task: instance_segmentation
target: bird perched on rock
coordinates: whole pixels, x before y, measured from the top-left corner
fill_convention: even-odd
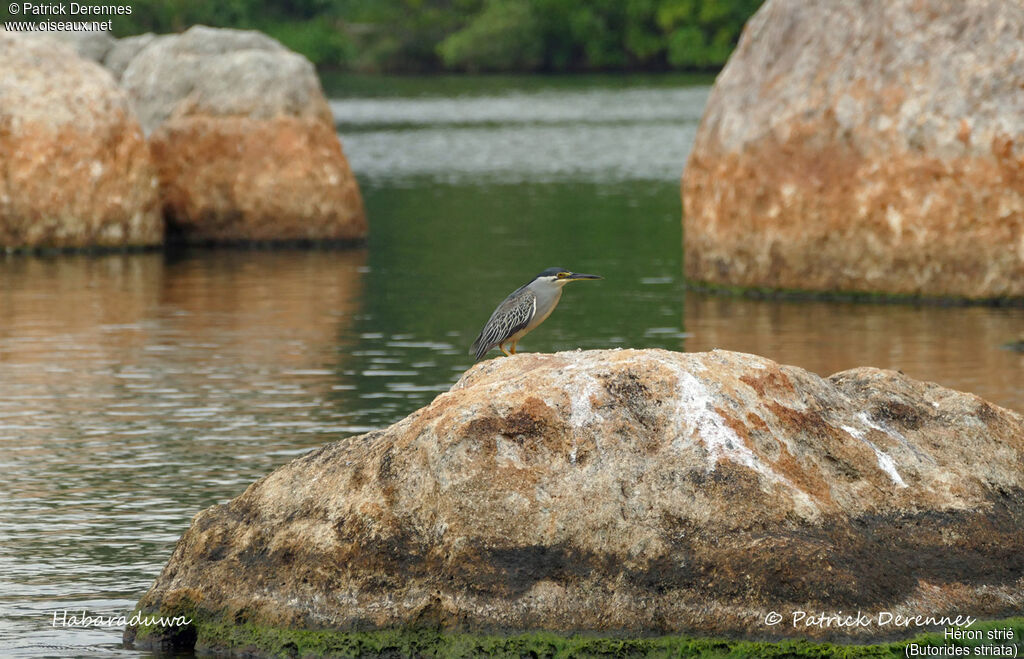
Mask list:
[[[541,272],[529,282],[513,292],[500,303],[472,345],[471,351],[478,361],[495,346],[499,347],[506,356],[516,353],[516,346],[520,339],[547,319],[559,302],[564,285],[571,281],[601,279],[598,275],[575,273],[559,267],[551,267]],[[510,343],[510,349],[506,350],[505,343]]]

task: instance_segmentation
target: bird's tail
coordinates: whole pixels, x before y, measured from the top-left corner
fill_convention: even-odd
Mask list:
[[[485,346],[483,339],[483,332],[477,336],[470,349],[469,353],[475,356],[475,360],[478,361],[489,351],[490,346]]]

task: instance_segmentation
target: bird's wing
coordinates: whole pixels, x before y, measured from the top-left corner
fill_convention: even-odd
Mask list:
[[[474,343],[473,348],[477,360],[481,359],[491,349],[528,325],[536,312],[536,296],[527,290],[515,292],[505,299],[495,310]]]

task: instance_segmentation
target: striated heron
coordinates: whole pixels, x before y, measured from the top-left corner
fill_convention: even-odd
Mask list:
[[[571,281],[603,278],[597,275],[574,273],[563,268],[553,267],[541,272],[529,282],[512,293],[497,307],[473,344],[471,350],[478,361],[494,347],[499,347],[506,356],[516,353],[516,346],[520,339],[547,319],[559,302],[563,286]],[[505,343],[510,343],[510,350],[505,349]]]

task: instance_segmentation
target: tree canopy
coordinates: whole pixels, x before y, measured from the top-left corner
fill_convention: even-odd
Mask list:
[[[261,29],[325,68],[373,72],[423,72],[446,71],[495,72],[551,72],[684,69],[703,70],[721,67],[736,43],[744,24],[763,0],[222,0],[198,3],[191,0],[133,0],[133,14],[116,18],[114,27],[119,36],[149,31],[160,32],[179,31],[193,24]]]

